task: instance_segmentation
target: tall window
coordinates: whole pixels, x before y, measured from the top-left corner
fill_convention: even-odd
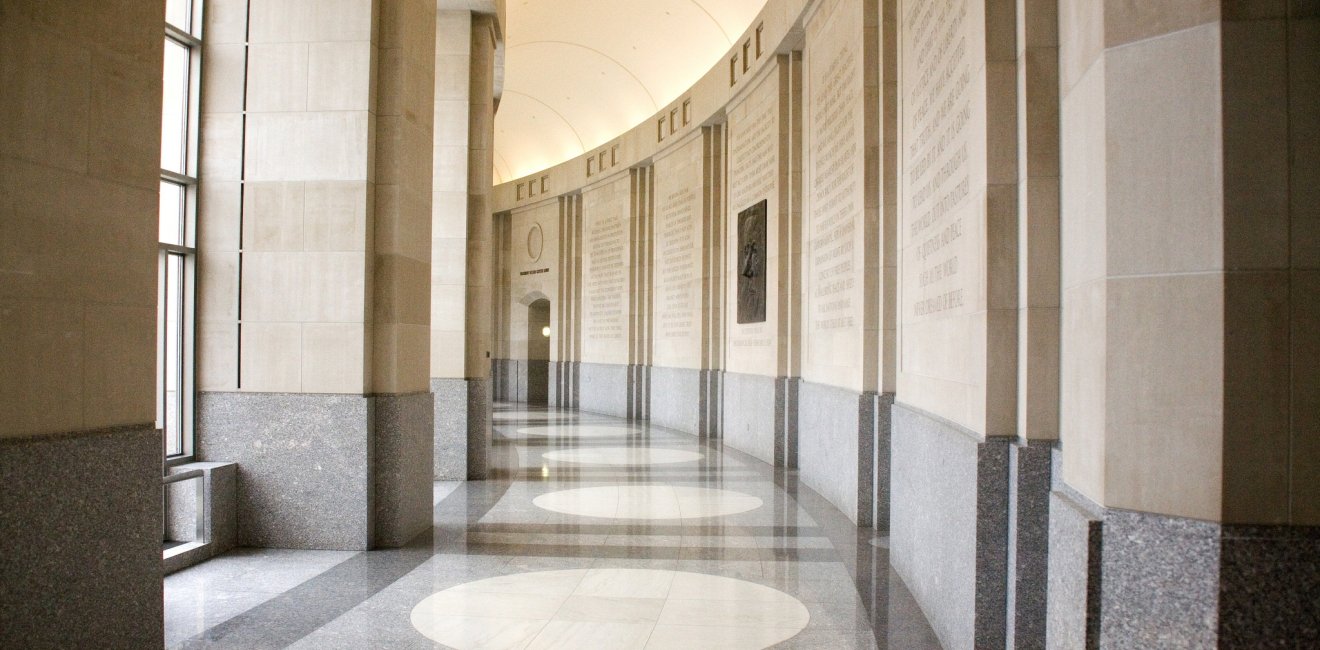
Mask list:
[[[158,426],[164,431],[164,449],[167,460],[192,456],[194,327],[194,294],[196,259],[195,237],[198,101],[201,50],[200,31],[200,0],[167,0],[165,17],[159,233],[158,370]]]

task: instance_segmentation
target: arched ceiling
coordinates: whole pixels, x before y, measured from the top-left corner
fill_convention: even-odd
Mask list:
[[[623,133],[670,103],[712,68],[750,24],[764,4],[764,0],[509,0],[507,5],[503,89],[495,122],[494,180],[497,184],[530,174],[579,155]]]

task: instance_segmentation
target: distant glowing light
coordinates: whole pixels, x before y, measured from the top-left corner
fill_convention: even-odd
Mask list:
[[[542,337],[550,338],[551,330],[549,326],[544,326],[541,330]]]

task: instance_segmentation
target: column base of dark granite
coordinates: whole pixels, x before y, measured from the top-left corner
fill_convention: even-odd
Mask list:
[[[999,438],[981,439],[976,433],[917,409],[896,402],[892,408],[890,520],[890,561],[911,590],[944,647],[959,648],[1004,647],[1006,640],[1007,543],[1008,531],[1008,440]]]
[[[151,424],[94,431],[0,439],[0,532],[0,648],[161,647],[163,639],[161,436]]]
[[[579,366],[579,408],[584,411],[622,418],[628,418],[630,414],[630,365],[590,363],[582,362]]]
[[[700,438],[717,439],[722,437],[721,429],[723,414],[723,370],[699,370],[699,415],[697,432]]]
[[[435,429],[434,425],[435,401],[431,392],[400,394],[379,394],[374,396],[373,431],[373,547],[403,547],[432,524]]]
[[[661,367],[657,366],[650,369],[650,398],[649,403],[651,424],[695,435],[700,432],[701,414],[702,382],[701,371],[694,369]]]
[[[468,380],[455,378],[431,378],[430,386],[434,401],[433,420],[434,424],[432,480],[463,480],[467,478],[468,436]]]
[[[490,447],[493,434],[491,412],[491,398],[492,388],[489,380],[485,378],[470,378],[465,380],[467,385],[466,424],[467,455],[466,476],[467,480],[484,480],[489,472],[489,463]]]
[[[859,527],[873,526],[875,491],[875,447],[881,423],[879,415],[880,395],[873,392],[864,393],[800,380],[797,393],[796,460],[802,481],[828,500]]]
[[[1055,446],[1053,442],[1028,442],[1018,440],[1009,445],[1008,555],[1007,628],[1007,648],[1043,648],[1046,643],[1050,499],[1053,458]]]
[[[774,467],[796,469],[798,465],[799,394],[802,381],[796,377],[776,377]]]
[[[1320,563],[1320,527],[1228,525],[1165,515],[1101,508],[1057,480],[1051,496],[1047,638],[1049,648],[1154,647],[1292,648],[1320,647]]]
[[[560,408],[574,408],[577,403],[577,364],[573,362],[554,361],[550,363],[551,390],[550,395],[550,405]]]
[[[372,542],[372,399],[361,395],[250,393],[200,393],[197,399],[197,457],[239,464],[238,510],[240,546],[336,550],[367,550]]]
[[[769,376],[724,372],[722,378],[722,417],[720,434],[725,445],[746,453],[772,466],[775,461],[775,446],[776,378]]]
[[[874,395],[874,421],[873,452],[872,456],[873,472],[872,525],[878,530],[889,531],[891,514],[890,510],[892,415],[892,409],[895,399],[894,393],[880,393]]]
[[[650,384],[651,366],[633,364],[628,366],[628,419],[635,421],[644,421],[649,420],[650,412]]]

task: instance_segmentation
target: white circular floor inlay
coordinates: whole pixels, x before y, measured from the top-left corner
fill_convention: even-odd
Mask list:
[[[808,623],[811,615],[798,599],[770,587],[728,577],[665,570],[600,568],[523,573],[480,580],[441,591],[422,600],[411,612],[411,624],[430,640],[461,650],[496,648],[643,648],[647,650],[716,648],[735,650],[753,650],[769,647],[797,635]]]
[[[679,463],[700,460],[703,454],[691,451],[656,448],[635,448],[611,447],[609,448],[584,448],[554,451],[543,454],[544,459],[554,461],[579,464],[621,466],[640,466]]]
[[[703,518],[735,514],[753,510],[763,505],[760,498],[739,492],[708,488],[662,485],[616,485],[573,489],[542,494],[532,500],[536,506],[551,511],[582,516],[622,519],[643,519],[647,520]]]
[[[595,438],[632,435],[638,432],[633,427],[619,426],[563,424],[558,425],[533,426],[516,429],[518,433],[530,436],[557,438]]]

